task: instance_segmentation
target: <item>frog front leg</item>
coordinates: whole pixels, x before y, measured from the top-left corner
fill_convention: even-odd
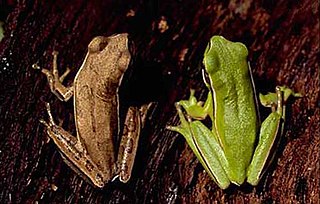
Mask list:
[[[265,119],[261,125],[259,140],[252,159],[247,171],[247,182],[254,186],[257,185],[265,170],[268,165],[272,160],[274,156],[275,152],[272,154],[270,153],[271,149],[274,145],[277,136],[281,136],[283,131],[284,124],[285,118],[285,104],[287,100],[291,95],[295,97],[301,97],[301,94],[295,93],[290,89],[284,86],[277,86],[276,89],[276,93],[269,93],[266,95],[261,95],[259,96],[261,104],[272,109],[272,113]],[[277,140],[280,141],[280,139]]]
[[[95,185],[99,187],[103,187],[105,183],[108,179],[108,175],[107,175],[98,167],[90,156],[87,152],[84,146],[73,136],[62,128],[55,124],[51,112],[49,103],[46,103],[46,109],[49,117],[49,121],[40,120],[40,122],[44,124],[47,129],[47,133],[57,146],[62,154],[64,158],[68,160],[66,163],[73,169],[79,169],[81,174],[87,176]]]
[[[190,96],[188,100],[182,100],[176,103],[182,106],[186,111],[189,116],[195,119],[201,120],[205,119],[208,114],[210,118],[213,122],[213,110],[212,95],[210,91],[208,93],[207,98],[204,104],[203,103],[202,101],[197,101],[196,97],[194,96],[195,92],[195,90],[191,89],[190,92]]]
[[[57,96],[61,101],[67,101],[72,97],[73,93],[73,85],[72,85],[69,87],[65,87],[62,83],[66,76],[70,73],[70,69],[68,67],[66,70],[59,78],[59,75],[57,65],[57,58],[58,52],[55,51],[52,53],[53,57],[53,67],[52,71],[49,70],[44,68],[40,70],[42,71],[41,72],[45,74],[47,78],[50,88],[51,92]],[[35,68],[40,69],[38,66],[34,66]]]
[[[212,92],[209,85],[205,80],[205,77],[203,73],[204,80],[209,90],[205,104],[201,101],[197,101],[196,97],[194,95],[195,92],[192,88],[190,91],[190,96],[188,100],[180,100],[180,101],[176,103],[180,106],[182,106],[185,111],[186,111],[187,115],[193,119],[199,120],[203,120],[204,119],[208,116],[210,117],[212,123],[211,128],[211,130],[215,139],[219,141],[219,139],[217,136],[216,132],[216,128],[214,122],[213,109],[214,111],[213,103]]]

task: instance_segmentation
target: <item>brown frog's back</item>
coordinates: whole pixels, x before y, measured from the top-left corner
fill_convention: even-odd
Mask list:
[[[85,145],[88,152],[94,160],[108,176],[110,180],[114,176],[113,167],[115,160],[114,146],[113,138],[118,132],[118,88],[121,82],[122,77],[127,68],[130,61],[130,54],[128,50],[128,43],[127,34],[121,34],[109,37],[97,37],[92,40],[88,47],[88,53],[85,60],[76,77],[74,83],[74,98],[75,114],[77,133],[79,140]]]

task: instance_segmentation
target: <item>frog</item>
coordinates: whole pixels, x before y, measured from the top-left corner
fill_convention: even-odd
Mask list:
[[[203,60],[204,68],[202,73],[204,82],[208,90],[206,101],[198,101],[195,95],[195,90],[191,89],[189,99],[176,102],[176,108],[180,122],[179,126],[167,126],[169,130],[177,132],[184,136],[187,142],[206,171],[217,185],[222,189],[228,188],[231,183],[240,186],[246,181],[253,186],[257,185],[274,154],[271,150],[276,144],[275,140],[282,135],[283,127],[285,119],[285,105],[289,96],[301,97],[301,93],[297,93],[285,86],[277,86],[275,93],[261,94],[259,96],[260,100],[265,107],[269,107],[272,111],[264,121],[260,125],[257,101],[253,79],[248,61],[248,50],[243,43],[230,41],[222,36],[214,35],[210,40],[205,50]],[[206,126],[203,121],[208,117],[211,124]]]
[[[137,150],[139,137],[141,130],[145,123],[147,111],[152,104],[145,104],[140,107],[130,106],[125,117],[118,155],[115,146],[115,136],[120,136],[119,101],[119,90],[124,74],[127,70],[131,59],[131,55],[129,51],[128,38],[128,33],[120,33],[108,37],[102,36],[98,36],[92,39],[88,46],[88,51],[84,60],[74,79],[73,83],[69,86],[64,86],[63,81],[71,70],[67,68],[63,74],[59,77],[57,62],[57,58],[58,52],[53,51],[53,66],[52,70],[41,68],[37,65],[32,66],[36,69],[41,69],[41,71],[46,77],[51,91],[60,100],[65,102],[73,97],[74,114],[76,133],[76,137],[71,134],[55,123],[51,111],[50,104],[46,102],[46,109],[48,116],[48,121],[41,119],[40,122],[45,125],[48,137],[53,140],[61,154],[66,164],[96,187],[103,188],[105,184],[117,178],[124,183],[128,182],[130,178]]]

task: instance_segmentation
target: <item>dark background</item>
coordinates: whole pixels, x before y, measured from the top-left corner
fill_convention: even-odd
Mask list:
[[[131,1],[86,1],[82,0],[66,1],[0,1],[0,20],[5,22],[5,36],[0,45],[0,203],[201,203],[319,203],[319,20],[319,1],[306,0],[302,1],[245,1],[237,0],[225,1],[173,0],[153,1],[149,0]],[[195,88],[197,96],[204,100],[206,92],[201,76],[202,60],[204,49],[211,36],[217,34],[222,35],[233,41],[240,41],[247,45],[254,78],[258,92],[274,91],[275,85],[286,85],[303,94],[303,98],[292,100],[289,106],[284,136],[281,141],[274,161],[256,188],[246,185],[239,187],[233,185],[225,191],[220,190],[204,170],[181,135],[165,130],[165,126],[179,123],[173,103],[189,96],[189,88]],[[58,62],[60,73],[67,67],[73,68],[65,83],[70,85],[84,58],[88,44],[93,37],[99,35],[107,36],[126,31],[134,44],[132,51],[134,57],[130,72],[121,88],[122,103],[126,105],[151,101],[157,102],[152,110],[141,135],[135,166],[129,183],[123,184],[117,181],[107,184],[104,189],[97,189],[88,184],[65,164],[53,142],[46,143],[47,139],[44,127],[39,123],[39,119],[47,117],[44,102],[51,102],[54,118],[62,123],[63,127],[75,135],[72,100],[66,103],[60,102],[50,91],[45,76],[30,67],[34,63],[50,68],[52,64],[51,52],[55,50],[59,51]],[[261,109],[263,118],[269,111]],[[168,27],[158,27],[164,22]]]

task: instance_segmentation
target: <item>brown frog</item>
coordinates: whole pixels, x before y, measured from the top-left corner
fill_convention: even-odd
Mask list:
[[[53,70],[44,69],[40,70],[46,75],[52,92],[62,101],[68,101],[73,95],[74,101],[74,113],[77,137],[75,137],[62,128],[56,125],[51,114],[49,103],[46,104],[50,122],[40,121],[46,126],[48,135],[55,142],[66,162],[73,169],[90,179],[93,184],[99,187],[103,187],[107,182],[119,176],[120,181],[127,182],[130,178],[138,143],[140,130],[144,123],[146,113],[150,105],[144,105],[139,109],[136,107],[129,107],[125,121],[123,133],[117,159],[114,144],[114,136],[119,134],[119,101],[118,90],[123,76],[128,67],[131,57],[128,46],[128,34],[118,34],[108,37],[95,37],[88,46],[88,52],[83,63],[75,77],[73,84],[69,87],[65,87],[62,83],[64,79],[70,70],[68,68],[64,74],[59,77],[57,66],[57,52],[53,52]]]

